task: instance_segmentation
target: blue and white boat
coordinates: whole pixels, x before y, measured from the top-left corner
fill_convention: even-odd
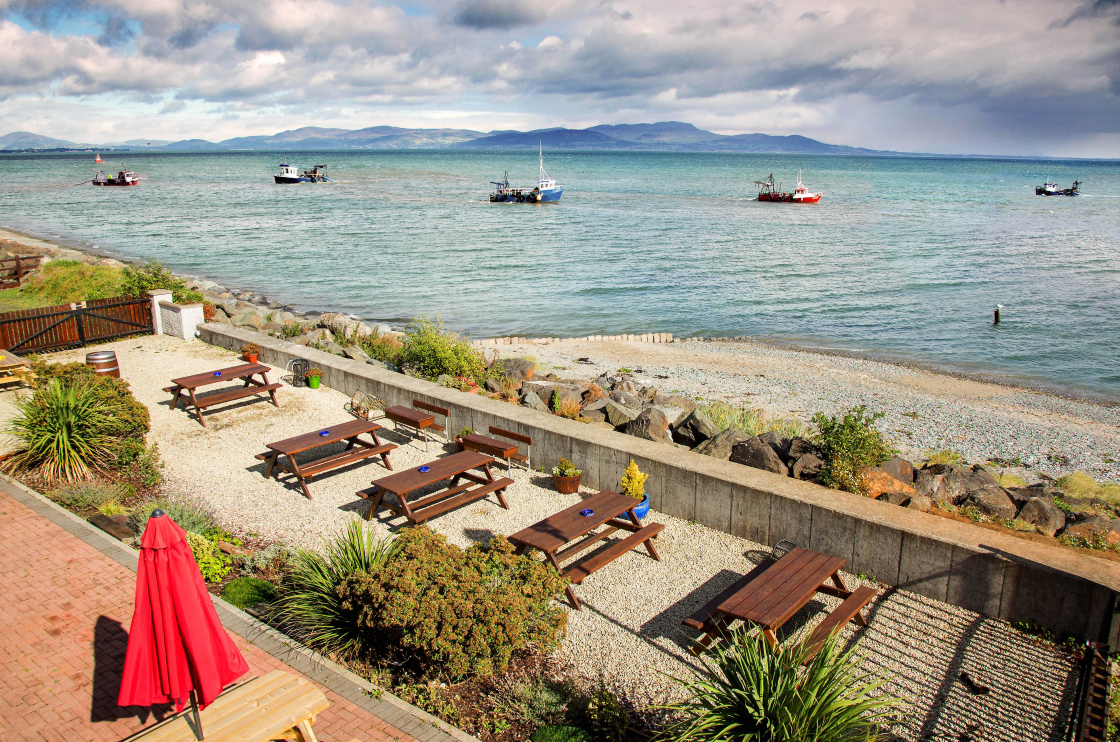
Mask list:
[[[274,175],[275,184],[290,184],[308,182],[331,182],[327,176],[327,165],[318,165],[309,170],[300,171],[298,166],[294,165],[289,165],[285,162],[279,165],[280,170],[279,174]]]
[[[540,172],[537,187],[531,190],[524,188],[511,188],[508,179],[508,173],[503,173],[503,181],[491,181],[497,188],[491,193],[489,198],[490,202],[535,203],[559,202],[563,191],[563,186],[558,184],[548,175],[543,166],[543,146],[541,146],[539,154],[540,160]]]

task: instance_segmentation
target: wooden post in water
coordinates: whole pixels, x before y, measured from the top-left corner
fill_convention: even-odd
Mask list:
[[[1002,303],[997,305],[994,311],[994,318],[993,325],[998,325],[1000,322],[1000,311],[1003,307]]]

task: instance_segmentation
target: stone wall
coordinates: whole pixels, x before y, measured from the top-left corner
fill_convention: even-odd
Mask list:
[[[306,358],[323,370],[323,384],[349,395],[360,389],[391,404],[410,405],[416,398],[451,409],[450,432],[467,427],[484,433],[491,424],[534,437],[532,468],[553,467],[563,456],[571,459],[584,470],[583,484],[596,489],[617,489],[623,469],[632,458],[650,477],[645,486],[653,509],[770,546],[783,539],[846,559],[845,571],[871,576],[886,584],[1007,621],[1034,621],[1057,634],[1097,640],[1120,587],[1120,563],[1026,540],[979,526],[899,507],[664,445],[456,390],[228,325],[202,324],[201,340],[235,351],[250,340],[260,346],[260,361],[283,368],[292,358]],[[1114,620],[1109,633],[1114,646],[1120,623]]]

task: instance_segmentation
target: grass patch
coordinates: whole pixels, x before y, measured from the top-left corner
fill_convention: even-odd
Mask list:
[[[999,474],[997,478],[1000,486],[1006,488],[1018,488],[1027,486],[1027,482],[1019,476],[1009,473]]]
[[[106,512],[102,509],[116,509],[120,507],[116,503],[123,493],[117,485],[93,481],[80,481],[74,483],[66,484],[47,491],[46,496],[54,502],[63,507],[76,513],[85,514],[97,511],[107,515],[118,514],[114,512]]]
[[[1114,506],[1120,506],[1120,485],[1116,484],[1098,481],[1085,472],[1077,471],[1059,478],[1056,483],[1058,489],[1067,494],[1078,497],[1095,498],[1103,500]]]
[[[751,437],[771,430],[778,431],[784,438],[805,437],[809,430],[803,421],[791,416],[768,417],[764,411],[743,405],[731,405],[719,400],[706,405],[701,405],[700,409],[721,432],[731,428],[737,428]]]
[[[962,458],[960,454],[951,450],[937,450],[927,452],[927,463],[930,465],[949,465],[961,463]]]
[[[106,266],[98,266],[70,260],[48,262],[25,281],[22,287],[0,291],[0,311],[4,312],[113,297],[121,294],[122,269]]]
[[[221,597],[241,609],[252,607],[260,603],[270,603],[278,597],[278,590],[275,585],[265,580],[249,577],[238,577],[231,581],[221,592]]]

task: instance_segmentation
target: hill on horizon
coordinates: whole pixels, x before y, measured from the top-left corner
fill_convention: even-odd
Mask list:
[[[613,150],[723,151],[832,154],[887,154],[881,151],[826,143],[799,135],[781,136],[761,134],[722,135],[700,129],[689,123],[672,121],[644,124],[600,125],[581,130],[558,127],[530,131],[500,130],[485,132],[463,129],[424,129],[378,126],[355,130],[315,127],[303,127],[274,134],[231,138],[217,143],[201,139],[176,141],[152,140],[152,146],[141,145],[144,149],[170,151],[203,151],[264,150],[269,151],[387,149],[531,149],[542,145],[550,149]],[[0,138],[0,149],[36,149],[87,148],[91,146],[24,132],[14,132]],[[129,145],[147,140],[128,140]]]

